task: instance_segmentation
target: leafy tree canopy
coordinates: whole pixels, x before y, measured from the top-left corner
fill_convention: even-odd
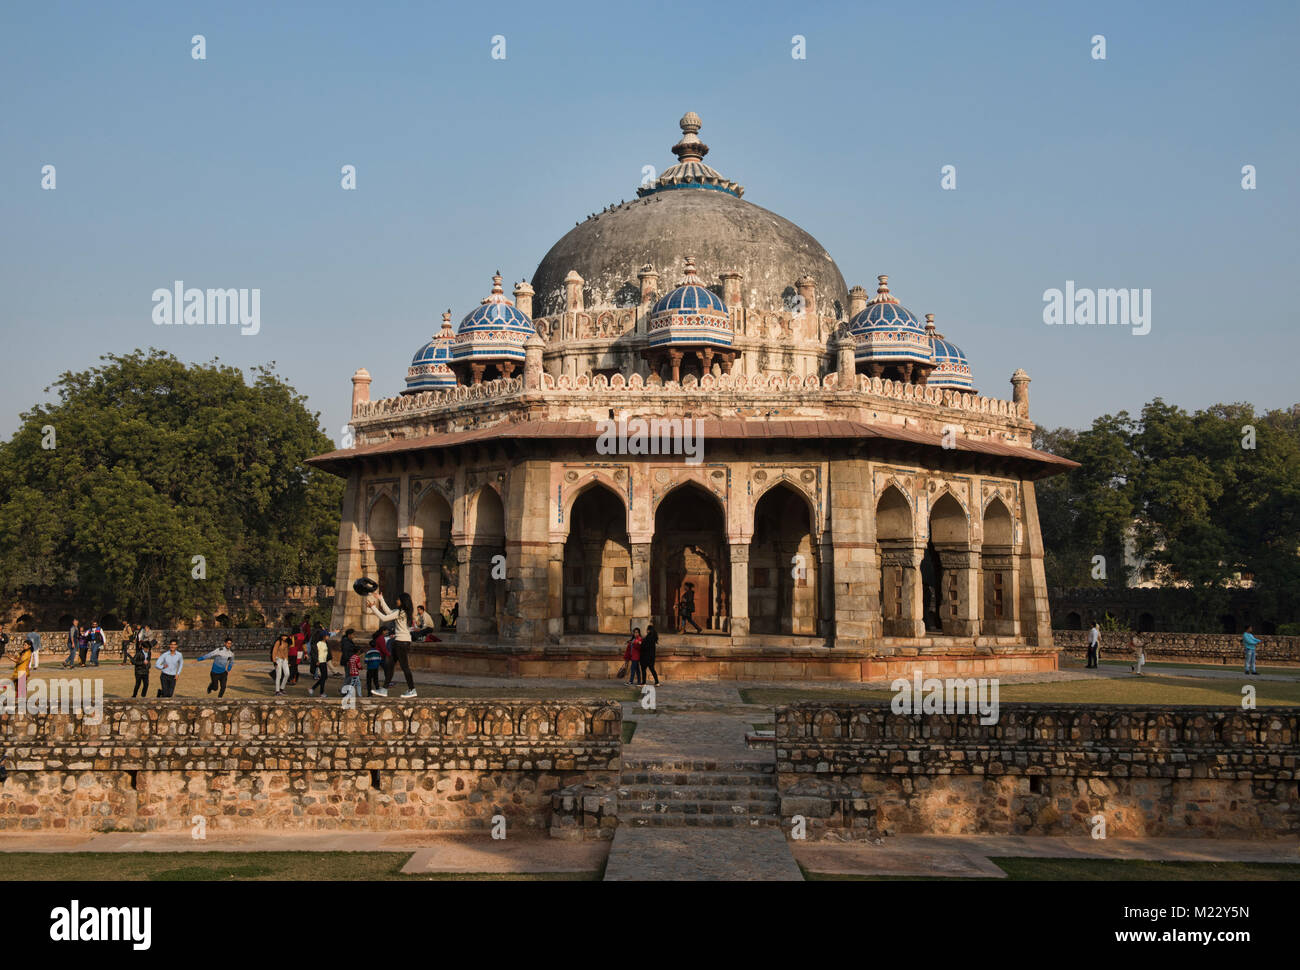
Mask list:
[[[1207,599],[1226,598],[1225,588],[1239,575],[1253,577],[1264,610],[1281,621],[1298,616],[1296,591],[1300,586],[1300,406],[1258,415],[1249,404],[1220,404],[1192,414],[1156,398],[1135,419],[1126,412],[1098,417],[1088,431],[1041,430],[1034,436],[1038,446],[1082,463],[1080,470],[1039,483],[1038,494],[1050,586],[1126,585],[1123,551],[1126,536],[1136,554],[1203,592]],[[1106,578],[1095,577],[1094,556],[1105,557]]]
[[[103,357],[101,366],[63,374],[52,387],[58,400],[32,408],[11,440],[0,445],[0,585],[74,583],[88,605],[156,622],[192,615],[215,604],[224,585],[329,584],[334,576],[342,481],[304,466],[304,459],[334,447],[301,396],[274,374],[272,365],[255,369],[249,385],[240,369],[216,363],[187,365],[163,351],[137,352]]]

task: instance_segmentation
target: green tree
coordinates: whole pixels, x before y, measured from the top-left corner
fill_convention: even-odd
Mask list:
[[[334,447],[302,397],[272,372],[273,365],[255,369],[251,385],[238,368],[213,363],[188,365],[159,350],[103,357],[101,366],[61,375],[52,388],[57,400],[28,410],[12,440],[0,445],[0,583],[7,588],[22,582],[73,583],[90,606],[159,621],[199,613],[216,603],[224,585],[275,585],[332,582],[342,482],[303,465],[306,458]],[[54,428],[54,449],[42,447],[46,427]]]

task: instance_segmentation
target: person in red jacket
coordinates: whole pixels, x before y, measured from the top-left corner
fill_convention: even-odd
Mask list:
[[[624,660],[630,661],[628,685],[634,685],[639,683],[642,636],[641,638],[640,628],[633,628],[632,636],[628,641],[625,649]]]
[[[295,633],[289,646],[289,653],[288,657],[290,670],[288,685],[296,685],[299,678],[299,672],[298,665],[300,656],[304,648],[305,637],[300,631]]]

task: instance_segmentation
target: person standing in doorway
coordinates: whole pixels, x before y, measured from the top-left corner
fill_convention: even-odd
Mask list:
[[[156,662],[155,666],[162,671],[160,678],[160,687],[157,693],[158,697],[173,697],[177,681],[183,667],[183,657],[178,648],[178,640],[173,637],[169,642],[168,651],[162,654]]]
[[[387,681],[382,689],[375,692],[387,697],[387,689],[391,684],[396,664],[400,664],[407,684],[407,690],[401,697],[410,698],[417,696],[414,682],[409,663],[409,654],[411,642],[411,626],[414,621],[414,607],[409,593],[403,592],[398,595],[398,606],[396,610],[390,610],[380,593],[372,594],[369,600],[370,609],[382,623],[394,622],[394,634],[387,644],[396,663],[389,673]]]
[[[647,672],[653,675],[655,685],[659,685],[659,678],[655,667],[657,647],[657,632],[652,622],[647,627],[640,649],[640,668],[641,672],[640,683],[645,685]]]
[[[214,689],[218,689],[218,697],[224,697],[229,672],[233,667],[233,641],[231,637],[226,637],[222,646],[198,658],[198,662],[202,662],[211,658],[212,664],[210,675],[210,681],[206,693],[211,693]]]
[[[1257,648],[1261,641],[1253,635],[1253,625],[1247,625],[1242,637],[1244,651],[1245,671],[1246,675],[1257,675],[1256,662],[1256,656]]]
[[[703,633],[693,617],[695,606],[694,583],[687,582],[681,596],[679,604],[679,628],[682,633],[686,633],[686,624],[689,623],[694,629],[696,633]]]
[[[133,698],[137,696],[147,699],[152,659],[153,645],[152,640],[144,638],[142,629],[141,634],[136,637],[132,659],[134,678]]]
[[[1088,634],[1087,661],[1086,667],[1090,669],[1099,668],[1099,656],[1100,634],[1098,623],[1095,621]]]

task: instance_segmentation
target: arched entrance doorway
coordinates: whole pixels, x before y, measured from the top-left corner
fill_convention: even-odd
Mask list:
[[[964,510],[952,493],[946,492],[931,506],[929,540],[923,567],[923,582],[925,586],[925,618],[927,631],[943,632],[948,635],[974,635],[978,612],[973,601],[971,580],[975,572],[970,543],[970,525]]]
[[[563,573],[563,599],[564,629],[566,633],[628,633],[632,615],[631,549],[626,529],[626,512],[622,500],[604,485],[594,485],[580,495],[572,506],[569,517],[569,533],[564,546]]]
[[[366,532],[373,551],[376,578],[381,593],[390,606],[396,603],[397,595],[404,590],[402,571],[401,553],[397,533],[397,510],[391,499],[381,493],[370,507]]]
[[[750,630],[755,633],[815,635],[817,631],[818,565],[807,499],[784,481],[763,494],[755,508],[754,532],[750,547],[749,598]]]
[[[900,489],[891,484],[882,493],[875,510],[877,539],[881,558],[881,606],[883,635],[887,637],[917,637],[922,633],[921,607],[923,602],[920,584],[919,553],[914,532],[912,507]]]
[[[412,564],[418,564],[418,576],[410,578],[410,592],[416,605],[424,605],[435,623],[444,610],[444,589],[450,588],[452,602],[445,603],[445,609],[449,611],[455,600],[455,577],[456,563],[454,547],[451,538],[452,508],[439,492],[430,489],[420,502],[412,521],[411,537],[412,545]]]
[[[679,631],[677,606],[687,594],[693,599],[692,623],[683,624],[689,632],[724,629],[728,597],[729,564],[726,553],[724,514],[718,498],[694,482],[677,487],[661,501],[655,515],[655,531],[651,551],[652,613],[662,632]]]
[[[468,536],[469,554],[468,585],[462,594],[457,629],[467,633],[497,634],[500,629],[501,614],[505,603],[506,576],[504,507],[498,493],[489,486],[484,486],[470,499],[468,511]]]

